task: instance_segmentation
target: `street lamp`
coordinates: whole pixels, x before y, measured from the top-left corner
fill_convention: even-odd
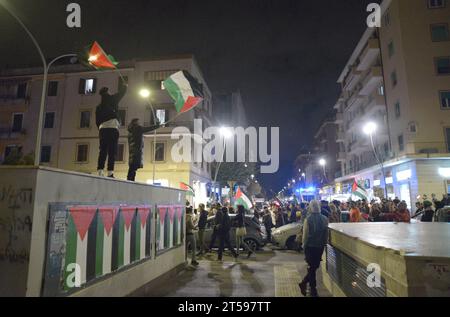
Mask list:
[[[224,151],[223,156],[217,167],[215,172],[214,183],[214,190],[215,190],[218,174],[225,157],[226,153],[226,144],[227,146],[226,140],[231,138],[232,136],[233,138],[233,133],[230,129],[225,127],[221,127],[219,131],[221,136],[223,137],[224,145]],[[215,192],[212,193],[215,195]],[[255,176],[253,175],[252,175],[253,177]]]
[[[325,181],[327,180],[326,171],[326,160],[322,158],[322,159],[319,160],[319,165],[323,168],[324,178],[325,176]]]
[[[156,119],[156,114],[152,103],[150,99],[151,94],[150,90],[146,88],[142,88],[139,92],[139,94],[142,98],[146,100],[151,109],[153,117],[156,124],[157,117]],[[153,154],[152,164],[153,172],[153,178],[152,185],[155,185],[156,171],[156,149],[157,133],[157,129],[154,129]]]
[[[382,174],[383,176],[384,184],[385,198],[387,198],[387,191],[386,180],[383,162],[382,161],[378,155],[374,144],[373,136],[377,129],[377,127],[376,123],[372,122],[367,122],[363,127],[363,132],[370,137],[370,140],[373,152],[376,159],[380,165]]]

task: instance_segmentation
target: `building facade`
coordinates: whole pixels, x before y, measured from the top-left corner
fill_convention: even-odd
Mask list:
[[[420,196],[436,194],[437,196],[448,193],[450,181],[450,111],[450,43],[449,28],[450,4],[444,0],[384,0],[382,4],[382,24],[380,28],[368,28],[361,39],[344,69],[338,81],[342,88],[342,94],[334,107],[337,109],[336,122],[339,126],[337,141],[340,145],[338,160],[341,164],[342,177],[336,178],[336,191],[349,193],[352,184],[355,179],[366,188],[371,196],[398,198],[405,200],[411,208]],[[370,136],[363,133],[364,126],[368,123],[376,123],[376,130],[372,135],[373,147]]]
[[[140,89],[147,88],[152,92],[150,99],[159,120],[168,124],[157,130],[156,137],[153,133],[145,136],[144,147],[144,168],[138,171],[137,181],[156,185],[179,188],[181,182],[189,184],[195,189],[194,203],[206,202],[209,196],[208,191],[211,181],[211,166],[205,162],[201,163],[177,163],[171,159],[172,146],[179,141],[172,138],[172,130],[177,127],[186,127],[193,133],[195,119],[202,119],[203,129],[213,124],[212,95],[193,56],[148,60],[136,60],[121,63],[121,73],[129,85],[127,93],[119,105],[121,127],[118,152],[116,158],[115,178],[126,179],[128,168],[128,133],[127,128],[132,119],[139,118],[142,125],[152,125],[152,112],[149,102],[139,95]],[[41,164],[61,169],[91,174],[96,174],[99,149],[98,130],[95,121],[95,110],[100,101],[99,90],[103,87],[108,87],[111,93],[116,93],[121,82],[120,75],[115,71],[90,71],[78,65],[54,66],[49,79],[41,153]],[[0,79],[1,127],[0,151],[3,161],[14,146],[24,153],[34,152],[36,138],[37,122],[42,84],[41,69],[25,69],[1,72]],[[203,103],[192,111],[181,115],[177,114],[172,100],[161,83],[171,75],[180,70],[186,70],[199,80],[203,87],[205,97]],[[153,180],[153,169],[155,169],[155,180]]]

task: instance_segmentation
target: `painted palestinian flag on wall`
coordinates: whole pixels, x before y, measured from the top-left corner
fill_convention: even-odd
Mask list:
[[[161,252],[178,246],[182,244],[184,240],[184,211],[183,207],[179,206],[164,206],[162,205],[157,207],[156,239],[156,244],[157,252],[161,253]]]
[[[239,187],[238,187],[235,198],[235,208],[240,205],[244,206],[244,208],[248,210],[252,208],[253,206],[252,202],[251,201],[242,191]]]
[[[175,106],[178,113],[184,113],[189,111],[194,108],[203,101],[204,94],[203,93],[203,88],[197,79],[192,76],[189,72],[185,71],[181,71],[174,74],[164,81],[164,87],[175,102]]]
[[[88,50],[87,61],[90,66],[98,70],[105,70],[116,69],[118,63],[113,56],[105,53],[105,52],[98,42],[95,41],[92,45]]]
[[[181,182],[180,183],[180,189],[185,190],[183,191],[187,191],[186,195],[195,196],[195,192],[193,188],[189,185],[185,183]]]
[[[64,270],[64,289],[69,292],[72,288],[67,283],[71,271],[67,269],[70,264],[78,264],[81,275],[80,281],[82,285],[94,279],[113,272],[122,267],[151,256],[151,224],[152,214],[149,206],[69,206],[68,225],[66,237],[66,248]]]
[[[356,180],[354,180],[354,183],[352,187],[352,194],[358,197],[362,200],[366,200],[368,199],[368,195],[367,191],[356,182]]]

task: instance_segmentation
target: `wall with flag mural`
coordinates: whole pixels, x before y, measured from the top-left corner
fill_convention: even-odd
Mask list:
[[[0,195],[5,205],[14,207],[18,219],[0,218],[0,247],[3,247],[3,234],[7,237],[9,227],[4,225],[8,221],[16,221],[14,240],[8,250],[9,255],[14,251],[23,255],[6,260],[0,256],[0,265],[8,275],[0,274],[0,295],[34,296],[125,296],[144,286],[153,280],[185,263],[184,233],[185,192],[177,189],[157,187],[47,168],[4,168],[0,180],[0,186],[9,190]]]

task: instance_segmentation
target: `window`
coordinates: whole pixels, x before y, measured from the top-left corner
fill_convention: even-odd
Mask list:
[[[409,132],[412,133],[417,133],[417,127],[416,123],[412,122],[413,123],[409,123]]]
[[[4,158],[5,159],[12,154],[21,154],[22,152],[22,148],[21,146],[13,145],[9,145],[5,147]]]
[[[79,88],[79,94],[86,95],[94,94],[96,92],[97,84],[97,80],[93,78],[88,78],[90,79],[80,79]]]
[[[82,129],[86,129],[90,128],[91,115],[91,111],[81,111],[80,114],[80,123],[79,127]]]
[[[148,88],[151,90],[155,90],[153,91],[159,90],[163,90],[163,81],[161,80],[150,80],[152,81],[148,81]]]
[[[389,57],[392,57],[394,55],[395,51],[394,44],[392,40],[388,45]]]
[[[391,23],[391,18],[390,13],[388,10],[385,14],[384,19],[384,23],[385,27],[389,26]]]
[[[428,7],[429,9],[433,9],[444,8],[446,4],[445,5],[445,0],[428,0]]]
[[[48,91],[48,96],[51,97],[57,96],[58,88],[58,82],[56,81],[51,81],[49,82]]]
[[[165,143],[156,143],[155,161],[158,162],[164,162],[165,160]]]
[[[116,161],[119,162],[124,162],[124,153],[125,145],[123,144],[118,144],[116,155]]]
[[[442,91],[441,93],[440,91],[441,108],[443,108],[450,109],[450,91]]]
[[[400,102],[397,102],[395,105],[395,116],[397,119],[400,118],[401,115]]]
[[[399,151],[402,152],[404,151],[404,139],[403,135],[400,135],[398,138]]]
[[[88,157],[89,145],[87,144],[79,144],[77,145],[76,154],[76,162],[83,163],[87,162],[88,161]]]
[[[378,90],[378,94],[381,96],[384,96],[384,85],[380,85],[382,86],[379,86]]]
[[[448,152],[450,153],[450,128],[446,128],[445,131],[445,133],[447,145]]]
[[[448,41],[449,39],[449,33],[448,24],[433,24],[435,25],[431,25],[431,30],[432,40],[433,42]]]
[[[118,117],[120,125],[120,127],[126,127],[126,110],[124,109],[119,109],[118,113]]]
[[[13,114],[12,127],[12,132],[21,132],[23,127],[23,114],[19,113],[20,114]]]
[[[55,112],[48,112],[45,114],[45,118],[44,127],[46,129],[50,129],[54,128],[54,126]]]
[[[446,75],[450,74],[450,57],[440,57],[435,59],[436,71],[438,75]]]
[[[22,83],[17,86],[17,98],[20,99],[24,99],[26,98],[27,84],[28,83]]]
[[[391,74],[391,76],[392,86],[395,87],[397,85],[398,81],[396,71],[393,71]]]
[[[169,121],[169,110],[159,109],[157,110],[156,111],[156,116],[158,120],[161,124],[163,124],[168,121]]]
[[[42,146],[41,151],[41,157],[40,159],[41,163],[50,163],[51,159],[51,146]]]

